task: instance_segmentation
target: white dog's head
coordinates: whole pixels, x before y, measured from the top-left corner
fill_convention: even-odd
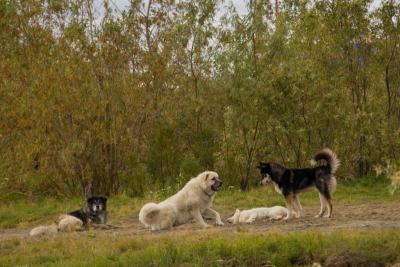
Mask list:
[[[206,192],[213,193],[219,191],[221,188],[223,183],[222,182],[219,178],[218,174],[216,172],[210,171],[206,171],[198,175],[197,179],[199,179],[201,188]]]
[[[240,212],[242,212],[238,209],[237,208],[233,216],[227,219],[228,222],[234,224],[236,224],[239,220]]]

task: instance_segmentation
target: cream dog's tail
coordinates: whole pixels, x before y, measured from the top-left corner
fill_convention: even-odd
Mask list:
[[[160,210],[159,206],[155,203],[148,203],[144,205],[140,211],[139,216],[139,221],[145,225],[147,227],[157,222],[157,218],[160,212]]]

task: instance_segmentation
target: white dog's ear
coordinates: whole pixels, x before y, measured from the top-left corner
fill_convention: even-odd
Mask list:
[[[205,177],[206,182],[207,181],[209,177],[209,173],[207,173]]]
[[[241,212],[240,211],[240,209],[236,209],[236,212],[235,213]]]

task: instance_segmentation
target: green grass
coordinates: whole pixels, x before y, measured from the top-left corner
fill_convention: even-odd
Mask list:
[[[331,233],[320,233],[306,232],[285,234],[281,233],[253,234],[247,233],[227,233],[219,235],[212,231],[199,230],[194,233],[180,233],[174,232],[161,236],[115,236],[71,235],[59,237],[52,239],[39,239],[11,240],[0,242],[0,266],[127,266],[269,266],[310,266],[314,261],[326,265],[338,261],[347,264],[338,266],[381,266],[398,261],[400,254],[400,231],[390,230],[383,231],[361,232],[338,231]]]
[[[53,199],[46,198],[42,199],[34,199],[2,200],[0,208],[0,228],[23,228],[54,221],[60,214],[80,208],[83,204],[83,200],[78,198],[66,199]],[[333,196],[334,204],[351,204],[388,201],[400,201],[400,192],[392,195],[389,192],[390,181],[382,177],[368,177],[355,181],[343,183],[339,183],[336,191]],[[261,206],[284,205],[283,198],[275,192],[271,185],[262,187],[258,187],[246,192],[230,187],[226,188],[219,193],[215,199],[214,206],[220,213],[227,214],[231,213],[237,208],[249,208]],[[136,217],[142,205],[149,201],[158,201],[173,193],[174,189],[160,191],[147,194],[146,198],[131,198],[124,195],[110,198],[108,202],[108,206],[111,222],[118,222],[119,219]],[[318,195],[314,190],[301,195],[301,199],[303,206],[314,205],[319,205]]]

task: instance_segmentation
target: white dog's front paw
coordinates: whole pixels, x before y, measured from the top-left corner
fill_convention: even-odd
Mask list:
[[[218,226],[222,226],[225,224],[221,221],[217,221],[215,224]]]

